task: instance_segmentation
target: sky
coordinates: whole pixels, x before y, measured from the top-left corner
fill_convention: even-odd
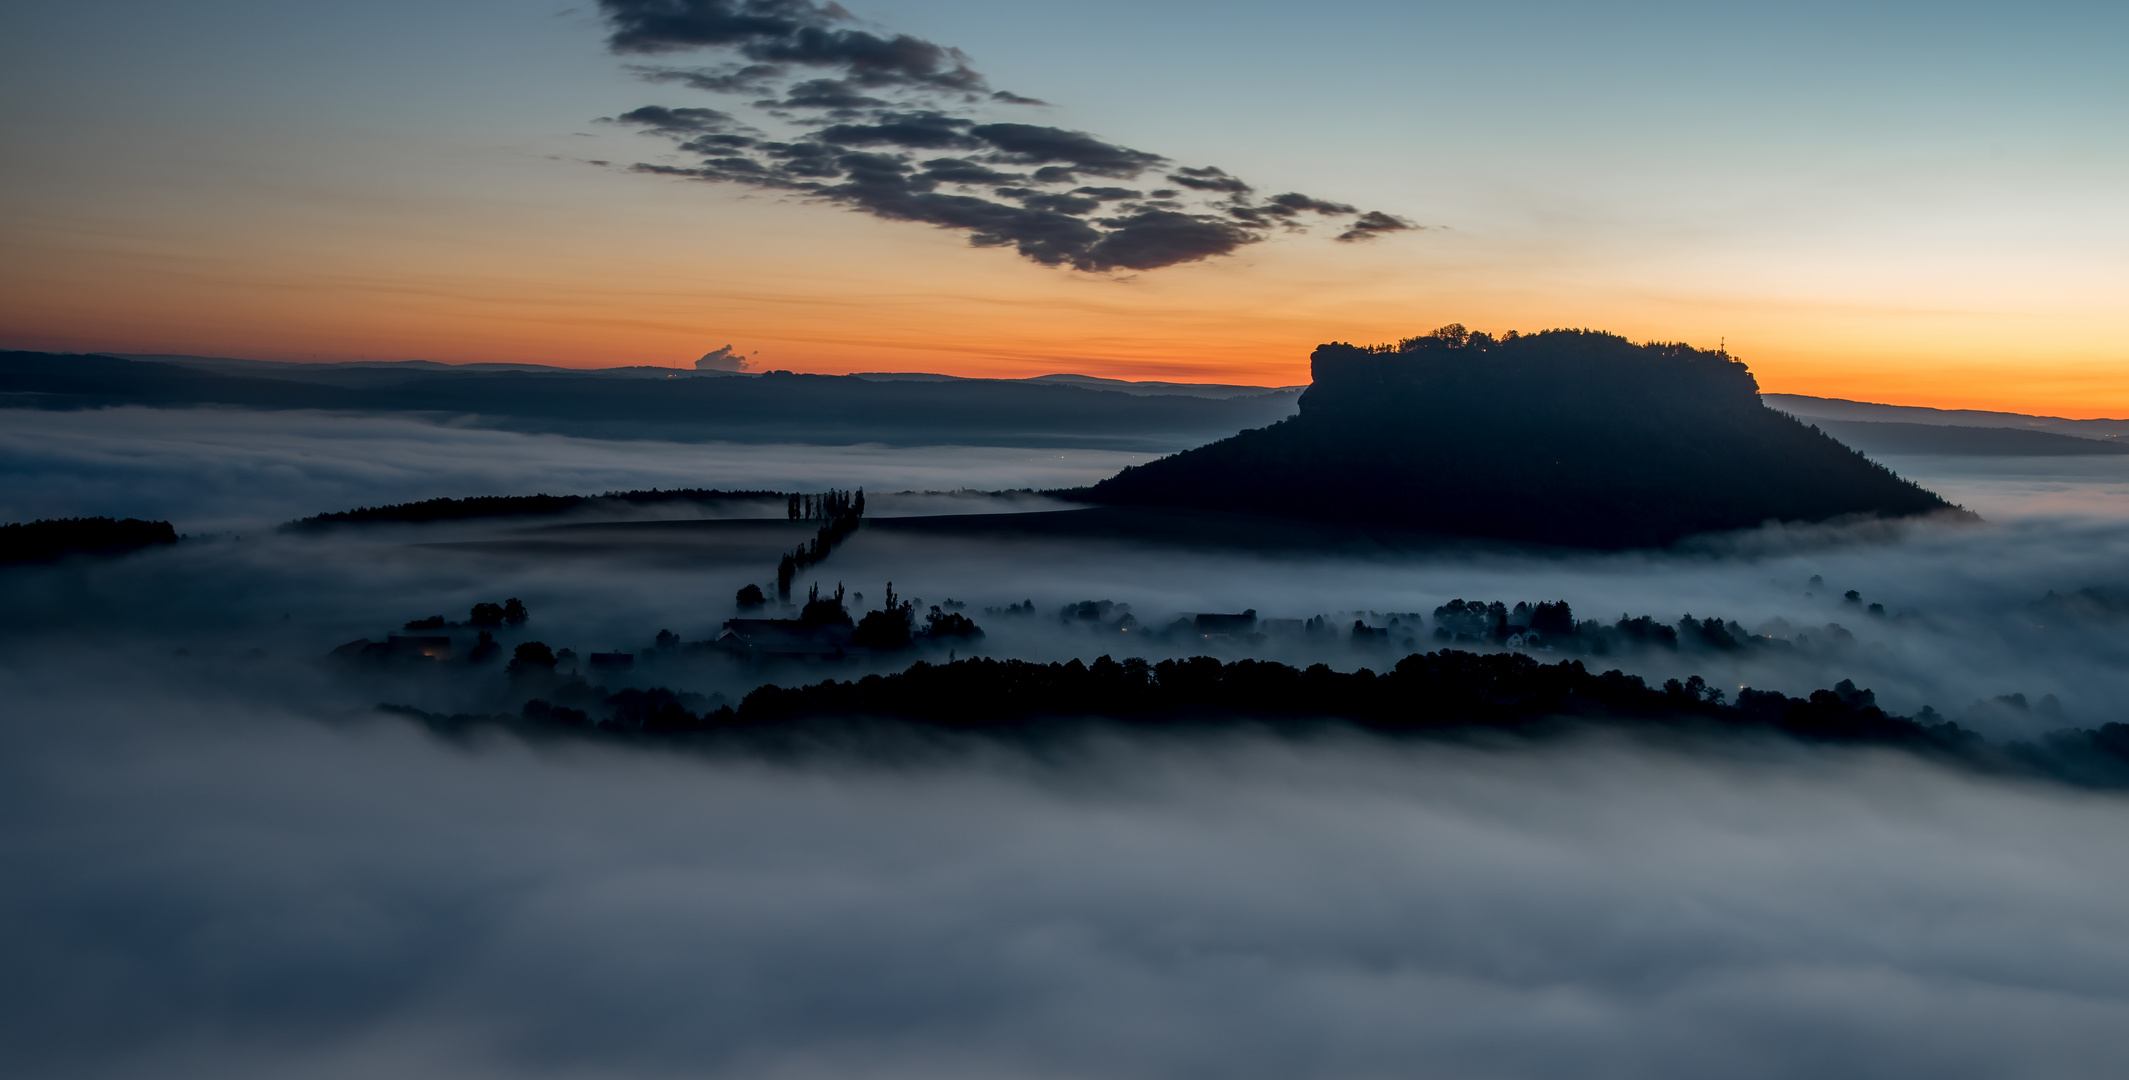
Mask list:
[[[1572,325],[1730,349],[1774,392],[2084,417],[2129,416],[2129,221],[2124,8],[2096,4],[1322,3],[1308,5],[920,0],[852,4],[847,21],[798,4],[820,28],[962,49],[929,68],[861,69],[784,54],[781,83],[869,72],[882,107],[770,114],[682,79],[746,59],[649,24],[650,0],[581,4],[464,0],[346,5],[116,0],[95,5],[5,5],[0,21],[0,346],[303,360],[403,359],[682,366],[725,344],[760,368],[1025,376],[1064,371],[1123,378],[1298,384],[1319,341],[1390,342],[1452,321],[1496,332]],[[909,220],[871,194],[706,180],[703,157],[640,121],[645,107],[718,110],[735,118],[681,133],[820,143],[827,124],[925,112],[944,119],[943,151],[1023,175],[1045,162],[982,133],[1019,125],[1089,134],[1097,147],[1141,154],[1056,183],[1151,192],[1175,178],[1240,178],[1257,208],[1290,191],[1328,208],[1233,232],[1231,205],[1200,202],[1141,212],[1229,216],[1229,248],[1201,258],[971,245],[971,230]],[[957,188],[979,210],[1017,216],[1039,196]],[[1365,211],[1397,224],[1341,242]]]

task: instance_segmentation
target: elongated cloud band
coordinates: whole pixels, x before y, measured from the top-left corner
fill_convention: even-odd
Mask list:
[[[969,115],[976,108],[1039,105],[1039,101],[992,88],[961,51],[902,34],[884,36],[852,27],[853,17],[838,5],[807,0],[600,0],[615,53],[648,55],[714,48],[732,58],[709,68],[641,68],[646,80],[748,98],[761,123],[711,108],[646,106],[612,119],[670,139],[695,160],[685,165],[637,164],[635,171],[795,192],[883,217],[967,231],[975,246],[1010,246],[1037,263],[1094,272],[1147,270],[1224,255],[1312,219],[1346,220],[1337,241],[1352,242],[1418,227],[1393,215],[1295,193],[1260,198],[1252,186],[1216,167],[1182,167],[1164,156],[1106,142],[1083,132]],[[772,123],[792,133],[780,137],[764,128]]]

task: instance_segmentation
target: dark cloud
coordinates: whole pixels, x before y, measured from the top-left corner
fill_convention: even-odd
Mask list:
[[[1146,270],[1228,254],[1242,246],[1262,239],[1262,235],[1208,216],[1150,209],[1129,216],[1102,221],[1112,231],[1090,252],[1091,260],[1106,268]]]
[[[726,134],[704,135],[681,143],[680,148],[686,151],[708,155],[718,154],[756,145],[758,140],[748,136]]]
[[[1357,209],[1350,205],[1315,199],[1299,193],[1286,193],[1271,198],[1265,208],[1267,212],[1285,214],[1309,211],[1325,215],[1342,215],[1358,213]]]
[[[847,80],[813,79],[800,82],[790,87],[782,100],[757,104],[763,107],[798,109],[855,110],[863,108],[888,106],[887,101],[862,94]]]
[[[1370,211],[1362,215],[1335,239],[1341,242],[1352,242],[1370,239],[1391,232],[1413,230],[1421,227],[1413,223],[1380,211]]]
[[[731,115],[717,110],[694,107],[670,108],[655,106],[645,106],[625,113],[615,119],[619,122],[641,126],[654,133],[679,136],[692,136],[706,133],[726,131],[737,123]]]
[[[871,146],[888,145],[922,149],[970,149],[982,147],[983,142],[969,135],[970,121],[933,112],[915,113],[882,113],[873,124],[840,124],[825,128],[814,136],[818,141],[839,146]]]
[[[1048,210],[1065,214],[1084,215],[1100,208],[1101,200],[1070,194],[1044,193],[1033,193],[1022,198],[1023,205],[1036,209]]]
[[[674,140],[682,152],[699,156],[694,164],[645,163],[636,172],[784,190],[884,217],[967,231],[974,246],[1005,246],[1040,264],[1088,271],[1147,270],[1231,253],[1280,229],[1295,230],[1302,215],[1357,216],[1357,208],[1293,192],[1257,202],[1251,185],[1215,166],[1176,166],[1166,157],[1065,128],[1013,122],[985,122],[971,107],[1044,103],[989,87],[959,51],[906,35],[884,35],[851,28],[852,16],[838,5],[810,0],[600,0],[615,52],[643,54],[719,48],[738,58],[719,67],[641,69],[644,78],[716,93],[754,96],[753,105],[795,132],[777,139],[716,110],[646,106],[617,118]],[[1410,226],[1387,214],[1362,215],[1339,239],[1359,239]],[[1087,186],[1089,178],[1131,181],[1150,171],[1171,169],[1166,178],[1183,190]]]
[[[721,69],[636,68],[637,73],[647,81],[679,83],[703,91],[714,93],[755,95],[780,92],[778,88],[783,69],[773,65],[735,65]]]
[[[1278,223],[1294,229],[1293,220],[1306,211],[1328,216],[1339,216],[1359,213],[1357,209],[1350,205],[1320,200],[1297,193],[1287,193],[1272,198],[1262,205],[1239,204],[1229,207],[1228,214],[1237,220],[1259,226]]]
[[[846,80],[864,87],[907,85],[968,92],[988,89],[960,51],[907,35],[882,36],[837,26],[851,21],[851,15],[837,4],[819,4],[806,0],[601,0],[600,8],[613,28],[608,40],[613,51],[625,53],[664,53],[710,47],[731,48],[747,59],[762,63],[839,69]]]
[[[996,148],[998,160],[1019,164],[1063,163],[1074,171],[1128,179],[1166,162],[1162,156],[1102,142],[1085,133],[1044,126],[1013,123],[1000,123],[978,126],[970,132]]]
[[[1253,190],[1250,185],[1218,168],[1211,167],[1181,169],[1166,178],[1172,182],[1193,190],[1228,193],[1238,195],[1246,194]]]
[[[1002,172],[961,158],[937,158],[923,163],[927,175],[936,181],[961,184],[1007,184],[1021,182],[1027,178],[1019,174]]]

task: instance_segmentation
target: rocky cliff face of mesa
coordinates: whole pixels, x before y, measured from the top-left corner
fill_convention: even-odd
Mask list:
[[[1314,380],[1293,418],[1122,472],[1078,495],[1093,502],[1243,511],[1328,521],[1399,525],[1474,536],[1595,548],[1661,546],[1692,534],[1761,525],[1764,521],[1813,522],[1856,515],[1903,516],[1955,510],[1949,503],[1791,417],[1763,407],[1749,369],[1724,353],[1665,343],[1636,344],[1611,333],[1560,330],[1498,339],[1452,327],[1390,347],[1320,346],[1312,358]]]

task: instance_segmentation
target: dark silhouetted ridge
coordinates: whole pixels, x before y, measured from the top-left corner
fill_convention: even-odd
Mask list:
[[[714,489],[653,489],[608,493],[600,496],[580,495],[478,496],[459,499],[445,498],[325,513],[287,523],[283,529],[309,530],[341,525],[420,523],[502,517],[555,515],[590,509],[618,509],[686,502],[705,503],[783,499],[786,493],[770,491],[726,491]]]
[[[1312,356],[1314,381],[1293,418],[1124,471],[1074,496],[1099,503],[1253,512],[1335,522],[1390,524],[1475,536],[1593,548],[1661,546],[1693,534],[1783,522],[1818,522],[1850,515],[1907,516],[1956,508],[1797,419],[1762,406],[1747,366],[1723,353],[1664,343],[1636,344],[1614,334],[1580,330],[1556,330],[1497,339],[1453,326],[1392,346],[1321,345]]]
[[[0,525],[0,563],[38,562],[78,553],[115,554],[155,545],[176,543],[179,538],[170,522],[91,517],[36,521],[28,523]]]
[[[1292,391],[1270,390],[1215,398],[1182,393],[1124,393],[1089,384],[955,378],[939,382],[767,372],[758,375],[670,370],[655,378],[644,368],[602,370],[379,365],[317,365],[223,362],[215,368],[94,355],[65,355],[0,351],[0,407],[54,409],[215,404],[258,409],[317,409],[480,416],[484,423],[513,430],[609,438],[841,444],[1050,446],[1166,450],[1286,416],[1292,411]]]

